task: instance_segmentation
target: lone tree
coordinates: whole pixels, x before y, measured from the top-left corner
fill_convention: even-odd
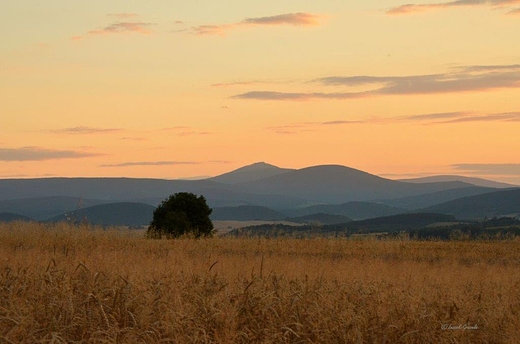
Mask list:
[[[210,216],[212,209],[207,205],[206,200],[202,195],[198,197],[195,194],[186,192],[182,192],[171,195],[166,199],[154,210],[153,219],[147,231],[148,238],[161,238],[165,236],[168,238],[177,238],[184,235],[192,235],[196,238],[212,236],[214,233],[214,228]]]

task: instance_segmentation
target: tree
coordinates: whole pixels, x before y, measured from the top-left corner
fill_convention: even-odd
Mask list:
[[[198,197],[195,194],[186,192],[182,192],[171,195],[166,199],[154,210],[153,217],[147,232],[147,236],[151,238],[161,238],[165,236],[169,238],[177,238],[184,235],[192,235],[197,238],[212,236],[215,232],[210,216],[212,209],[207,205],[206,200],[202,195]]]

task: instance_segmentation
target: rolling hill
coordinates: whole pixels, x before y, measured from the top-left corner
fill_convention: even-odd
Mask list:
[[[269,208],[260,206],[250,206],[242,205],[244,206],[232,207],[219,207],[213,208],[213,211],[210,217],[213,220],[228,220],[247,221],[264,220],[269,221],[282,220],[286,218],[285,214],[279,212]]]
[[[376,199],[395,198],[423,194],[461,187],[466,187],[471,185],[460,182],[446,182],[419,184],[399,182],[383,178],[352,168],[336,165],[321,165],[288,172],[275,176],[245,183],[239,184],[245,192],[260,194],[275,194],[302,198],[322,203],[345,203],[351,201],[367,201]]]
[[[460,219],[481,219],[485,218],[515,215],[520,214],[520,188],[517,189],[493,192],[474,196],[461,198],[444,203],[432,206],[421,210],[421,212],[433,212],[453,215]]]
[[[177,192],[192,192],[198,195],[204,195],[210,207],[215,208],[248,206],[264,207],[291,216],[302,216],[317,213],[324,213],[346,216],[353,219],[362,219],[395,214],[403,211],[399,208],[420,209],[465,196],[491,191],[494,189],[479,188],[461,181],[447,181],[424,183],[396,181],[379,177],[356,169],[337,165],[323,165],[294,170],[281,168],[265,163],[256,163],[219,176],[203,180],[171,180],[132,178],[49,178],[27,179],[0,179],[0,212],[11,212],[42,220],[78,209],[78,199],[83,198],[83,208],[110,203],[126,202],[135,203],[145,203],[154,207],[170,195]],[[249,219],[252,215],[247,213],[251,208],[244,207],[242,216]],[[363,204],[358,202],[380,203],[376,205]]]
[[[1,212],[0,215],[0,222],[5,222],[24,221],[33,221],[35,220],[30,218],[19,214],[6,212]]]
[[[320,213],[345,216],[353,220],[362,220],[366,219],[399,214],[407,212],[405,209],[390,206],[383,204],[367,202],[357,202],[354,201],[340,204],[320,205],[316,205],[290,211],[291,216],[303,216],[311,214]]]
[[[286,221],[305,224],[314,225],[324,225],[343,224],[347,223],[352,222],[352,219],[342,215],[329,214],[325,213],[317,213],[313,214],[310,214],[302,216],[296,217],[287,218]]]
[[[263,162],[259,162],[251,165],[248,165],[227,173],[214,177],[207,179],[209,180],[221,183],[230,184],[237,184],[257,180],[266,178],[286,173],[286,172],[293,171],[293,169],[288,169],[282,168]]]
[[[118,226],[138,226],[149,225],[153,217],[154,207],[150,205],[139,203],[123,202],[98,205],[81,209],[72,212],[59,215],[49,220],[51,222],[69,221],[78,222],[87,222],[95,225]]]
[[[422,183],[443,182],[447,182],[458,181],[470,184],[477,186],[489,188],[513,188],[519,186],[510,184],[493,181],[480,178],[459,176],[455,175],[436,175],[438,176],[433,176],[417,178],[409,179],[400,179],[399,181],[411,183]]]
[[[7,200],[0,201],[0,212],[9,212],[19,214],[31,218],[42,221],[66,212],[72,211],[82,207],[88,207],[105,203],[109,203],[107,201],[90,199],[85,199],[78,197],[56,196],[50,197],[28,198],[21,199]]]
[[[424,208],[454,200],[460,198],[488,193],[496,191],[498,190],[493,188],[470,186],[472,187],[467,187],[445,190],[437,192],[419,195],[387,200],[382,200],[379,202],[391,206],[411,210],[415,210]]]

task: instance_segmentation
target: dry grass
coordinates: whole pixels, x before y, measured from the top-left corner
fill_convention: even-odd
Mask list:
[[[0,343],[81,343],[85,342],[138,343],[434,343],[516,343],[520,337],[520,241],[480,242],[432,242],[323,239],[227,239],[157,241],[144,239],[141,232],[80,229],[59,225],[13,224],[0,226]],[[478,329],[442,330],[443,325],[477,325]]]

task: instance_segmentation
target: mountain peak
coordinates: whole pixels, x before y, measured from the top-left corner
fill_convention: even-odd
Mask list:
[[[248,165],[239,168],[230,172],[211,178],[210,180],[217,182],[229,184],[237,184],[266,178],[282,174],[293,170],[281,168],[271,164],[266,163],[262,161],[263,162],[258,162]]]

